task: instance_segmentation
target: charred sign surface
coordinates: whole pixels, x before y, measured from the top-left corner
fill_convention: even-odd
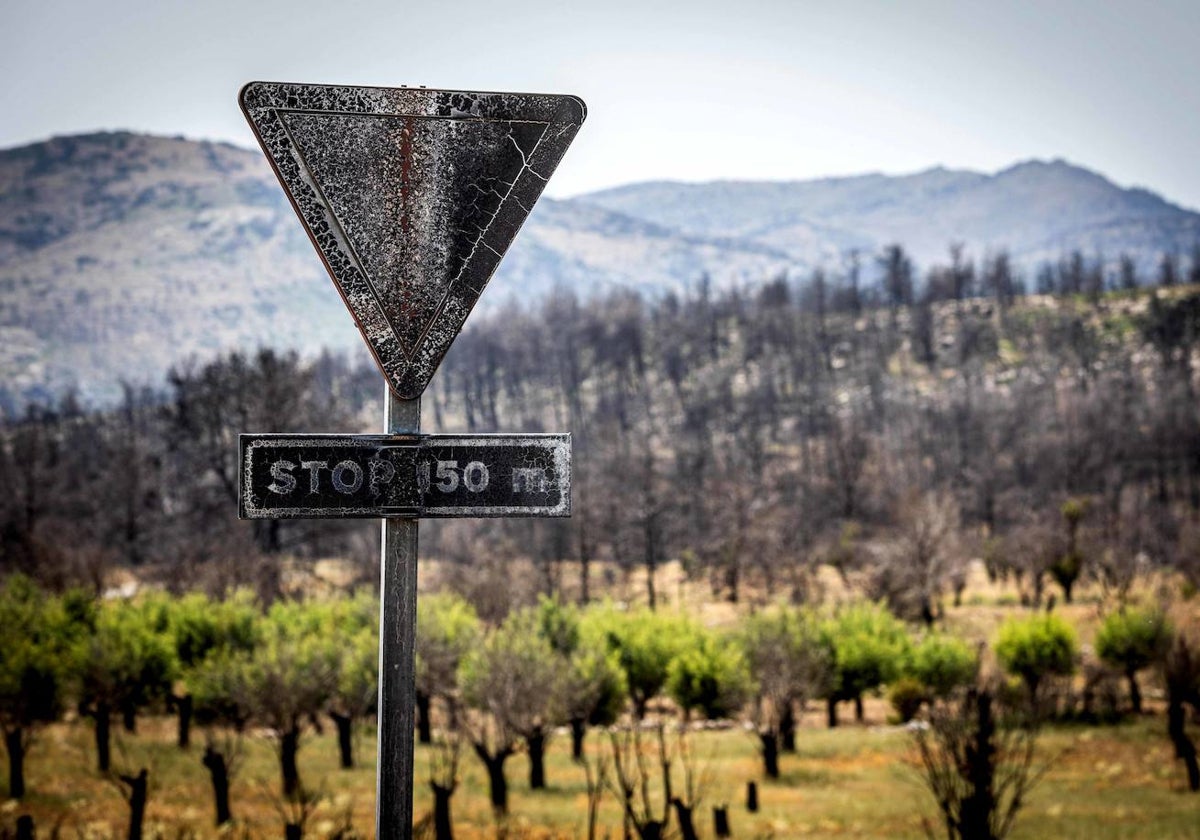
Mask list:
[[[448,517],[530,516],[565,517],[570,515],[570,435],[424,435],[402,436],[372,435],[282,435],[240,435],[240,517],[247,518]]]
[[[582,101],[571,96],[252,82],[243,88],[239,98],[244,113],[393,391],[403,400],[419,397],[582,123],[586,112]]]

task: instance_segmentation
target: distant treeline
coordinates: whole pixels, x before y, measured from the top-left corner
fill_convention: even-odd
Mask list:
[[[829,563],[902,614],[936,622],[943,597],[961,589],[967,557],[982,557],[993,575],[1016,575],[1029,602],[1041,602],[1049,580],[1069,599],[1076,580],[1087,575],[1122,593],[1141,568],[1167,565],[1200,584],[1200,428],[1194,364],[1200,328],[1200,260],[1164,256],[1157,288],[1143,288],[1130,259],[1112,269],[1074,253],[1037,275],[1036,289],[1055,294],[1032,298],[1002,252],[975,263],[957,247],[919,283],[902,246],[878,254],[878,282],[863,283],[857,260],[837,275],[818,270],[802,280],[774,279],[753,288],[717,291],[702,279],[688,291],[651,300],[624,291],[583,299],[564,289],[531,306],[477,317],[457,341],[425,398],[426,431],[571,431],[574,436],[574,516],[568,521],[461,521],[423,526],[422,553],[471,567],[446,579],[493,619],[543,592],[588,601],[601,581],[629,596],[634,573],[678,559],[688,575],[710,579],[715,596],[765,598],[785,590],[799,601],[820,599],[816,566]],[[267,349],[250,356],[235,354],[173,370],[162,390],[128,388],[119,409],[87,411],[68,396],[6,425],[0,455],[0,569],[24,571],[54,585],[100,580],[113,564],[128,564],[175,587],[251,584],[267,599],[279,594],[279,558],[352,555],[373,580],[376,529],[363,523],[236,521],[236,435],[244,431],[376,431],[381,381],[375,369],[325,354],[311,362]],[[641,577],[650,606],[663,599],[652,574]],[[513,559],[534,574],[513,573]]]

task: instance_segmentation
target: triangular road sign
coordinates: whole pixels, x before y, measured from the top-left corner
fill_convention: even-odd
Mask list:
[[[406,400],[420,396],[580,126],[587,112],[579,98],[559,95],[460,92],[419,88],[378,88],[254,82],[243,87],[239,98],[243,111],[393,391]]]

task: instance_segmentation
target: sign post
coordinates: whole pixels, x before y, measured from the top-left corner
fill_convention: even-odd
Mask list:
[[[377,718],[376,838],[410,838],[413,821],[415,662],[417,591],[418,525],[416,519],[383,517],[381,534],[380,627]],[[420,399],[401,400],[385,387],[384,426],[389,435],[419,434]]]
[[[384,435],[299,435],[249,434],[240,436],[239,516],[246,518],[380,517],[382,522],[376,833],[377,840],[408,840],[412,832],[418,517],[570,516],[570,435],[423,435],[420,431],[420,396],[585,118],[583,101],[571,96],[251,82],[239,94],[240,105],[281,184],[386,379]]]

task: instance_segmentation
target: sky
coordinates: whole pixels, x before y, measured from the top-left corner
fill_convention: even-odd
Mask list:
[[[0,0],[4,24],[0,30],[0,148],[63,134],[121,128],[255,145],[235,100],[244,81],[259,80],[573,93],[587,101],[590,116],[546,191],[559,197],[642,180],[799,179],[877,172],[900,174],[941,166],[994,172],[1024,159],[1061,157],[1104,174],[1122,186],[1145,186],[1184,206],[1200,209],[1200,65],[1198,0],[1117,0],[818,2],[776,0],[548,2],[541,0],[343,0],[190,0]]]

